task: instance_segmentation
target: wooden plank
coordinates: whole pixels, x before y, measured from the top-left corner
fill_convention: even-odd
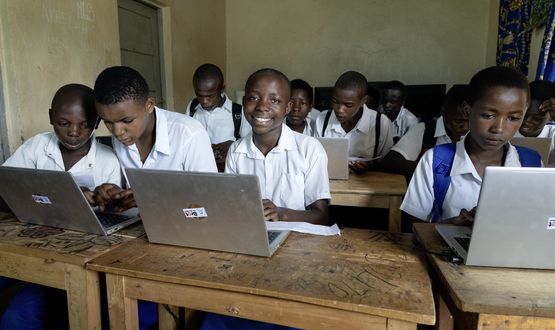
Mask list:
[[[98,273],[93,271],[87,270],[83,267],[69,264],[66,267],[66,287],[67,295],[69,320],[71,329],[101,329],[101,310],[99,283]]]
[[[330,191],[332,194],[337,193],[383,195],[404,195],[407,188],[406,179],[401,175],[379,172],[365,172],[361,174],[350,173],[348,180],[330,180]]]
[[[410,249],[411,235],[364,230],[346,229],[341,236],[326,237],[294,233],[272,258],[266,258],[153,244],[138,240],[123,245],[92,261],[87,267],[93,270],[163,282],[201,287],[310,304],[419,323],[435,324],[435,314],[430,282],[424,265],[418,256]]]
[[[549,329],[555,329],[555,319],[550,318],[523,316],[492,315],[492,314],[480,314],[478,322],[478,330],[488,330],[492,329],[499,330],[526,330]]]
[[[434,254],[430,259],[446,291],[457,308],[464,312],[543,317],[555,318],[555,271],[545,270],[480,267],[475,267],[451,264]],[[436,232],[433,224],[424,224],[418,223],[414,227],[416,233],[424,248],[430,251],[438,253],[449,248]]]
[[[131,330],[139,328],[138,319],[138,313],[137,300],[126,297],[125,286],[125,279],[121,276],[106,274],[107,293],[109,313],[110,325],[110,329],[124,329]]]
[[[388,319],[387,322],[387,330],[414,330],[417,328],[417,324],[409,322],[392,319]]]
[[[165,304],[158,304],[158,308],[159,330],[178,330],[179,313],[179,307],[174,306]]]
[[[64,263],[58,262],[51,259],[46,259],[38,257],[23,257],[18,254],[6,252],[0,250],[0,276],[8,277],[60,289],[65,289],[65,268]]]
[[[183,307],[226,315],[244,318],[289,326],[293,326],[308,329],[335,329],[339,328],[352,329],[384,329],[386,325],[385,318],[331,308],[266,297],[256,296],[248,294],[224,291],[215,289],[173,284],[127,277],[125,283],[125,292],[128,297],[178,305]]]
[[[331,204],[332,205],[360,207],[385,208],[389,208],[389,196],[383,195],[360,194],[348,193],[343,193],[331,192],[332,197]]]
[[[401,232],[402,224],[402,216],[401,212],[400,207],[402,200],[402,196],[389,196],[389,232]]]

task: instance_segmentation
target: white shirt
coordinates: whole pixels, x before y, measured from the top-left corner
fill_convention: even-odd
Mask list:
[[[404,136],[411,127],[419,122],[417,117],[413,114],[406,108],[403,105],[398,115],[395,120],[391,123],[392,127],[393,137],[400,137]]]
[[[155,131],[156,133],[155,142],[145,162],[141,162],[140,155],[136,144],[126,146],[113,137],[114,149],[121,163],[124,168],[134,168],[157,169],[189,171],[216,172],[217,170],[209,138],[207,133],[199,122],[189,116],[183,114],[165,110],[155,107]]]
[[[305,119],[305,126],[302,133],[303,135],[312,136],[314,135],[314,120],[310,118],[307,116]],[[287,119],[284,119],[284,125],[287,125],[286,122]]]
[[[540,138],[550,138],[551,140],[551,144],[548,161],[547,167],[555,167],[555,125],[551,124],[546,124],[542,130],[537,137]],[[515,134],[515,137],[523,137],[523,136],[518,130]]]
[[[324,137],[340,137],[349,139],[349,157],[358,157],[368,159],[372,159],[374,154],[375,138],[375,127],[377,112],[364,105],[362,117],[351,131],[346,133],[337,119],[333,110],[328,110],[332,112],[328,124],[324,133]],[[382,115],[380,119],[380,137],[377,156],[382,157],[386,155],[393,145],[393,135],[391,129],[391,122],[387,116]],[[316,120],[314,136],[318,137],[322,137],[322,130],[327,111],[323,111]]]
[[[425,123],[421,122],[413,125],[399,141],[390,149],[399,153],[407,160],[412,161],[416,161],[422,150],[423,142],[425,131]],[[451,143],[451,138],[446,134],[442,116],[436,119],[436,124],[434,138],[436,138],[436,145],[447,143]]]
[[[121,168],[117,158],[113,151],[108,147],[96,142],[94,136],[92,136],[89,152],[67,171],[72,174],[79,186],[84,186],[93,191],[95,187],[105,183],[111,183],[121,186]],[[65,167],[59,145],[59,141],[54,132],[47,132],[38,134],[30,138],[13,153],[13,155],[4,162],[3,166],[19,167],[59,171],[65,171]]]
[[[193,117],[201,123],[204,128],[208,133],[211,143],[216,144],[228,141],[235,141],[233,117],[232,110],[232,101],[228,96],[224,94],[225,100],[223,106],[215,108],[211,111],[204,110],[199,103],[195,108],[196,110]],[[245,119],[243,111],[241,109],[241,123],[239,132],[240,136],[246,136],[251,130],[250,124]],[[190,116],[190,108],[192,101],[187,106],[186,114]]]
[[[282,131],[278,144],[265,157],[255,145],[251,133],[232,144],[229,150],[226,162],[225,173],[253,174],[258,176],[262,195],[263,198],[272,200],[277,207],[284,207],[296,210],[305,210],[307,206],[321,199],[331,199],[327,168],[327,158],[326,153],[321,144],[316,139],[293,131],[287,125],[282,125]]]
[[[456,145],[456,150],[450,175],[451,181],[445,197],[442,209],[442,220],[457,216],[463,208],[470,210],[477,205],[482,179],[478,174],[469,156],[464,147],[465,135]],[[423,156],[418,164],[402,203],[400,209],[413,216],[422,220],[431,221],[431,214],[434,200],[433,185],[433,173],[432,166],[434,149],[430,149]],[[520,167],[521,166],[516,148],[509,144],[509,149],[505,158],[504,166]]]

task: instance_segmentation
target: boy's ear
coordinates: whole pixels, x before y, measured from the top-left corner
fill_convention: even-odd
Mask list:
[[[146,109],[149,114],[153,112],[154,110],[155,105],[155,101],[153,97],[151,96],[149,96],[146,101],[145,106]]]
[[[361,104],[366,104],[368,101],[369,97],[366,93],[366,96],[365,94],[361,101],[363,103]]]
[[[467,117],[470,115],[471,107],[467,102],[463,102],[463,106],[462,104],[463,110],[463,115]]]
[[[292,108],[293,104],[293,101],[290,99],[289,99],[286,105],[286,111],[285,115],[287,116],[290,112]]]
[[[52,109],[49,109],[49,121],[51,125],[53,125],[52,118]]]

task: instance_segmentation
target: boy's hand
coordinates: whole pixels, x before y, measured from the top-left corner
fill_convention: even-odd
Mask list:
[[[90,191],[91,190],[85,190],[87,191],[83,191],[83,193],[88,202],[91,206],[95,206],[96,204],[96,202],[94,198],[94,192]]]
[[[456,225],[463,226],[469,226],[473,225],[474,217],[476,210],[476,206],[469,211],[465,209],[462,209],[459,215],[459,216],[453,218],[451,223]]]
[[[369,161],[350,161],[349,164],[349,168],[354,171],[358,173],[363,173],[361,172],[369,171],[371,167],[371,162]]]
[[[122,212],[128,209],[135,207],[137,207],[132,190],[131,189],[128,189],[124,190],[118,194],[119,199],[116,205],[115,206],[115,211],[118,212]]]
[[[229,148],[233,142],[233,141],[229,140],[218,144],[212,144],[213,151],[215,158],[216,162],[225,162]]]
[[[99,208],[100,211],[104,211],[107,205],[114,204],[118,202],[122,198],[120,195],[124,190],[118,186],[114,184],[105,183],[95,188],[94,193],[94,199],[96,204]]]
[[[274,204],[271,200],[267,199],[263,199],[263,202],[264,216],[266,220],[275,221],[277,221],[284,220],[281,215],[281,209]]]
[[[545,112],[549,113],[551,120],[555,120],[555,100],[554,98],[550,98],[546,100],[540,105],[539,110],[540,112],[545,113]]]

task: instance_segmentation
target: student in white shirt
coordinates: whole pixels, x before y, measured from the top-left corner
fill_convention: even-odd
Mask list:
[[[296,132],[310,136],[313,136],[313,120],[308,116],[311,112],[313,103],[312,88],[307,82],[301,79],[296,79],[291,81],[291,96],[292,106],[291,110],[287,116],[285,121],[287,126],[292,130]]]
[[[55,133],[41,133],[25,141],[2,166],[7,166],[70,172],[85,194],[90,203],[94,203],[92,190],[97,185],[107,182],[114,184],[121,184],[121,169],[117,158],[111,149],[95,141],[93,133],[98,124],[98,116],[95,109],[93,90],[86,86],[79,84],[68,84],[58,89],[53,98],[49,112],[50,121]],[[27,284],[11,298],[10,303],[0,319],[0,329],[18,329],[23,326],[27,329],[43,329],[48,323],[50,318],[67,320],[67,309],[62,308],[63,304],[58,304],[59,308],[48,308],[49,304],[59,299],[59,292],[55,289],[33,284]],[[4,288],[18,282],[4,277],[0,277],[0,287]]]
[[[529,104],[529,89],[526,77],[516,70],[506,67],[490,67],[477,73],[470,82],[468,102],[470,107],[469,122],[470,132],[460,141],[456,143],[456,150],[451,164],[450,181],[443,203],[439,207],[439,221],[462,225],[472,225],[485,166],[521,166],[521,161],[515,148],[508,142],[519,128]],[[434,209],[434,170],[432,166],[434,157],[434,149],[429,149],[419,162],[401,206],[402,210],[414,218],[431,222]]]
[[[515,135],[516,138],[521,136],[528,137],[550,138],[552,140],[548,163],[548,167],[555,167],[555,125],[547,123],[551,118],[555,117],[555,83],[543,80],[538,80],[530,83],[531,103],[526,114],[523,122],[519,130]]]
[[[186,115],[168,111],[155,107],[153,98],[148,95],[148,85],[142,76],[136,71],[128,67],[119,66],[106,69],[97,77],[94,88],[97,111],[114,138],[113,143],[114,149],[123,167],[191,171],[216,172],[216,167],[207,133],[197,121]],[[109,185],[103,185],[95,189],[95,198],[99,206],[103,208],[105,204],[116,204],[123,209],[135,206],[131,189],[123,190],[119,186]]]
[[[418,122],[418,118],[407,109],[404,105],[406,98],[406,86],[399,81],[394,81],[388,82],[384,88],[381,105],[379,111],[383,112],[391,120],[394,139],[395,144],[414,124],[415,126]]]
[[[199,121],[208,133],[212,146],[217,163],[224,163],[228,149],[232,142],[250,132],[250,126],[244,117],[241,105],[235,103],[224,93],[225,85],[223,74],[221,70],[214,64],[203,64],[196,69],[193,75],[193,87],[195,92],[196,98],[189,102],[187,106],[186,113]]]
[[[315,125],[315,137],[345,137],[350,140],[349,149],[349,157],[360,158],[349,162],[349,167],[355,171],[365,171],[370,170],[373,160],[385,156],[393,145],[393,136],[391,130],[391,123],[387,116],[383,116],[365,105],[367,98],[367,81],[363,75],[354,71],[349,71],[342,74],[335,83],[332,98],[333,110],[324,111],[317,117]],[[376,125],[379,120],[380,125]],[[375,142],[377,137],[379,141]]]
[[[427,150],[438,144],[450,143],[459,141],[468,131],[468,119],[469,107],[466,101],[468,87],[465,85],[455,85],[446,94],[443,105],[441,109],[442,116],[434,120],[424,123],[419,123],[411,127],[407,133],[395,144],[387,155],[379,162],[378,166],[380,170],[393,173],[402,174],[410,179],[422,154]]]

